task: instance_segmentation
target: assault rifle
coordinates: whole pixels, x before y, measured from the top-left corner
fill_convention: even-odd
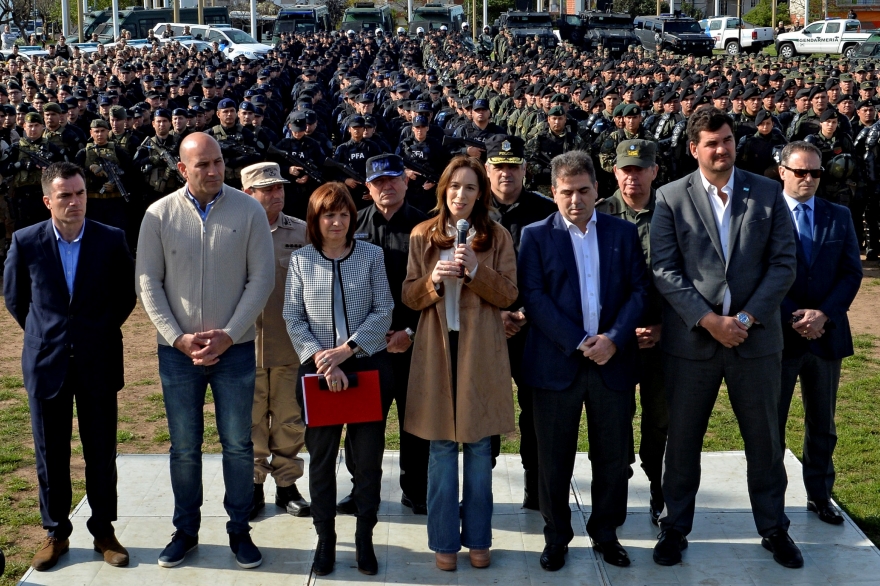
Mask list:
[[[267,154],[277,156],[281,158],[291,166],[303,169],[306,175],[318,182],[323,184],[323,173],[312,162],[307,159],[302,159],[299,157],[278,148],[271,144],[267,150]]]
[[[221,149],[221,151],[231,151],[240,156],[252,155],[259,154],[259,152],[256,148],[241,144],[232,139],[228,139],[223,141],[218,141]]]
[[[41,168],[45,168],[49,167],[53,163],[46,158],[34,152],[27,150],[19,148],[19,152],[28,156],[37,166]],[[41,145],[40,153],[45,153]]]
[[[173,156],[167,148],[162,148],[159,152],[161,158],[171,173],[176,175],[179,180],[182,184],[186,184],[186,179],[179,170],[177,166],[179,159]],[[160,150],[155,148],[150,144],[144,144],[145,148],[152,150]]]
[[[366,178],[351,167],[328,157],[324,161],[323,166],[336,169],[341,171],[349,177],[360,183],[366,183]]]
[[[405,167],[420,174],[425,180],[425,182],[435,184],[439,182],[439,177],[433,170],[419,162],[407,157],[402,157],[403,161]]]
[[[123,184],[120,177],[123,173],[116,164],[99,154],[95,151],[99,164],[109,180],[119,191],[125,201],[130,203],[130,195]],[[103,194],[106,189],[106,183],[99,192]]]

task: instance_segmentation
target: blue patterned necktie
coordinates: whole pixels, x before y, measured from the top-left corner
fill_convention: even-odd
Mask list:
[[[801,203],[796,206],[795,211],[795,216],[798,234],[807,262],[811,262],[811,257],[813,241],[812,235],[811,224],[809,216],[811,209],[805,204]]]

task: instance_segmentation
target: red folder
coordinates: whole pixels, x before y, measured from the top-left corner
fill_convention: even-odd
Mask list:
[[[377,421],[383,420],[379,374],[377,370],[354,373],[356,376],[346,373],[349,378],[349,388],[336,392],[321,389],[321,383],[324,379],[323,375],[314,374],[302,376],[305,423],[313,427]]]

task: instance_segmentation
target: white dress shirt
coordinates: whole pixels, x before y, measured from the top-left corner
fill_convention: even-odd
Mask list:
[[[451,331],[460,331],[460,314],[459,310],[461,293],[463,282],[463,278],[443,278],[444,294],[444,301],[447,320],[447,329]],[[447,261],[454,261],[455,245],[448,249],[441,249],[440,254],[440,260]],[[471,227],[468,232],[467,240],[467,244],[471,245],[476,233],[475,229]],[[458,235],[457,230],[451,226],[447,226],[447,235]],[[476,269],[472,272],[465,273],[469,278],[473,278],[477,271]]]
[[[731,201],[734,191],[734,179],[735,173],[731,173],[728,183],[720,190],[727,196],[726,201],[722,201],[715,186],[714,187],[700,170],[701,181],[709,196],[709,200],[714,213],[714,217],[720,240],[726,266],[729,260],[729,252],[728,247],[730,234],[731,216]],[[731,303],[731,295],[728,287],[725,287],[722,308],[722,315],[728,315]]]
[[[599,317],[601,312],[600,297],[600,264],[597,234],[596,229],[597,215],[595,209],[586,227],[586,231],[582,233],[578,227],[569,221],[563,215],[562,219],[568,230],[572,244],[578,272],[583,320],[583,326],[586,333],[584,340],[599,333]]]

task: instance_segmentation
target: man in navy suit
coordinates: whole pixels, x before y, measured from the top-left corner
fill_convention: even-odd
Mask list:
[[[43,201],[51,213],[51,219],[15,232],[4,269],[4,291],[6,307],[24,330],[22,372],[29,399],[39,487],[40,514],[47,536],[31,563],[38,572],[51,569],[68,549],[72,525],[68,518],[72,499],[70,464],[73,405],[75,399],[86,470],[86,490],[92,514],[86,525],[94,537],[94,546],[108,564],[125,567],[129,560],[128,552],[117,542],[112,524],[117,518],[116,467],[117,392],[123,387],[123,349],[121,327],[135,306],[134,265],[123,231],[85,219],[86,187],[82,169],[70,163],[55,163],[42,172]]]
[[[780,306],[784,343],[782,364],[781,391],[778,410],[780,438],[784,446],[787,419],[796,381],[800,378],[805,414],[805,433],[803,451],[803,477],[808,499],[806,507],[826,523],[841,524],[843,519],[830,502],[835,473],[832,458],[837,439],[834,417],[842,358],[853,355],[853,347],[847,312],[859,289],[863,274],[855,230],[849,209],[814,196],[821,180],[814,176],[821,167],[821,152],[809,142],[793,142],[782,151],[779,172],[784,184],[783,195],[791,214],[797,246],[797,277]]]
[[[538,452],[540,510],[545,520],[545,547],[539,562],[545,570],[556,571],[564,565],[564,555],[573,536],[568,502],[582,408],[586,408],[593,478],[591,492],[593,509],[586,527],[595,547],[612,565],[625,566],[631,562],[616,536],[616,528],[625,522],[632,434],[631,418],[638,368],[638,347],[635,332],[645,310],[649,281],[636,225],[595,211],[598,186],[590,156],[582,151],[571,151],[552,159],[551,190],[560,211],[523,229],[518,262],[518,278],[524,305],[531,322],[524,352],[536,366],[524,372],[524,383],[531,387]]]

